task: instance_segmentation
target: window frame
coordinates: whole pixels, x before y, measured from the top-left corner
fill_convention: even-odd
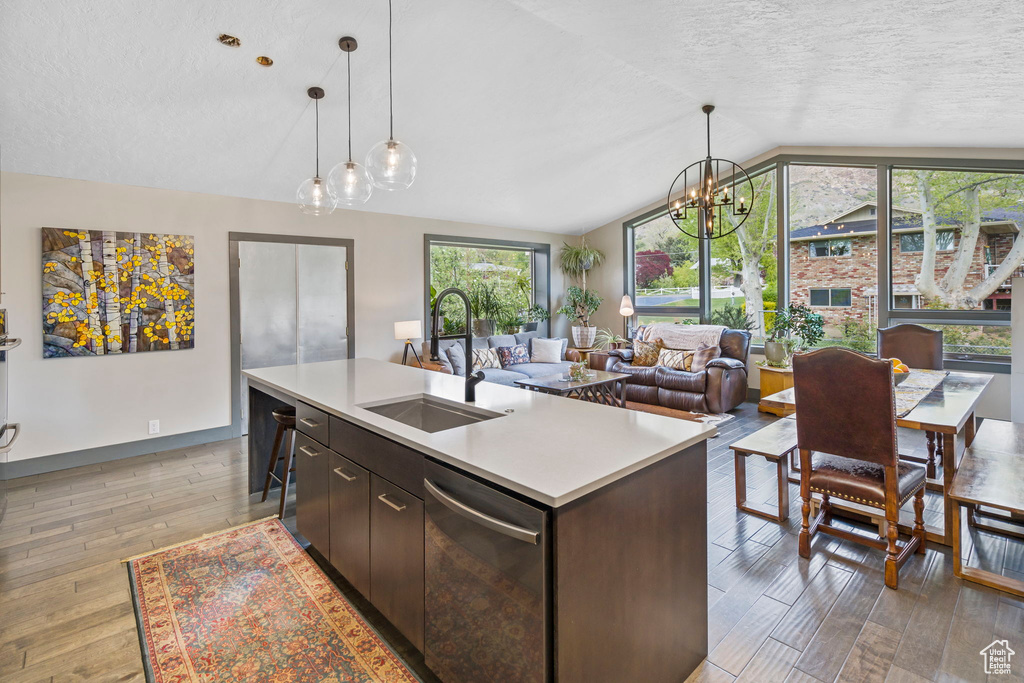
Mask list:
[[[923,253],[923,231],[919,232],[915,231],[895,232],[899,242],[899,253],[915,254],[919,254]],[[956,233],[955,229],[950,228],[946,229],[941,229],[936,231],[937,253],[955,251],[956,243]],[[922,235],[922,249],[905,249],[903,239],[908,236]],[[946,234],[950,235],[950,245],[945,248],[939,248],[938,243],[938,239],[941,234]]]
[[[780,153],[745,168],[750,178],[774,168],[777,174],[776,191],[778,274],[777,306],[781,308],[790,302],[790,276],[789,204],[790,166],[795,165],[842,166],[875,168],[876,172],[876,239],[877,271],[875,282],[877,288],[874,324],[880,328],[903,322],[934,322],[941,324],[1008,326],[1010,322],[1010,311],[988,310],[959,311],[895,308],[891,270],[893,227],[890,219],[892,174],[894,170],[921,169],[932,170],[1024,173],[1024,160],[1000,159],[914,156],[825,154]],[[623,223],[624,245],[624,291],[634,298],[632,259],[632,228],[666,212],[665,206],[659,206]],[[945,368],[995,373],[1010,373],[1010,363],[1006,357],[977,356],[967,360],[946,357]],[[704,313],[711,303],[706,300],[705,282],[710,284],[710,269],[705,266],[709,259],[710,247],[704,239],[700,244],[701,302],[700,310],[682,309],[671,314],[699,315],[702,323],[710,317]],[[752,345],[753,352],[763,352],[763,345]],[[637,313],[658,315],[648,308]]]
[[[852,293],[852,287],[812,287],[808,289],[808,295],[809,307],[814,308],[852,308],[853,304]],[[847,292],[850,298],[850,304],[836,304],[834,301],[834,292]],[[817,304],[813,303],[813,292],[827,292],[829,304]]]
[[[853,257],[852,244],[852,238],[848,237],[834,237],[808,241],[808,255],[812,259]],[[814,253],[814,245],[824,243],[826,243],[829,254],[819,256]],[[833,243],[845,242],[847,247],[846,253],[833,253]]]
[[[543,331],[546,336],[551,335],[551,321],[556,314],[551,307],[551,244],[541,243],[460,236],[424,234],[424,303],[425,339],[429,341],[431,331],[430,324],[432,313],[430,303],[431,271],[431,246],[450,246],[467,248],[498,249],[530,252],[532,289],[531,296],[532,305],[543,304],[550,314],[549,319],[539,324],[538,329]]]

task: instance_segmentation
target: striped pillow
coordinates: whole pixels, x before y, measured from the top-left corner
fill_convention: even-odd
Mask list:
[[[667,348],[662,348],[659,353],[657,365],[674,369],[689,371],[693,360],[694,351],[669,349]]]

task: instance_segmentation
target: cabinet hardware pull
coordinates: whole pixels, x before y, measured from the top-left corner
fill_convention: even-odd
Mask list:
[[[470,507],[452,497],[443,491],[432,482],[425,479],[424,484],[425,490],[443,505],[453,512],[465,518],[475,522],[493,531],[527,543],[537,545],[539,541],[539,533],[500,520]]]
[[[357,477],[349,474],[342,468],[340,467],[333,470],[337,475],[341,476],[344,480],[348,482],[355,481]]]
[[[313,428],[320,426],[319,422],[310,418],[300,418],[300,422],[308,427]]]
[[[387,499],[387,494],[382,494],[378,496],[379,500],[395,510],[400,512],[406,508],[406,505],[402,504],[397,504]]]
[[[309,457],[315,457],[321,454],[319,451],[316,451],[307,446],[302,446],[298,449]]]

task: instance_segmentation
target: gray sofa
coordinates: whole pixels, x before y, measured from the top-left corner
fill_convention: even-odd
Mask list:
[[[569,341],[565,338],[559,338],[562,342],[561,363],[528,363],[509,366],[505,368],[486,368],[482,370],[486,381],[509,386],[515,386],[515,380],[565,374],[573,362],[579,362],[580,356],[576,350],[567,348]],[[473,347],[478,349],[495,348],[525,344],[532,356],[532,340],[542,336],[540,332],[535,331],[509,335],[496,335],[484,338],[473,338]],[[455,344],[464,346],[464,339],[448,339],[439,341],[439,362],[430,361],[430,342],[423,342],[423,368],[452,374],[456,374],[446,351]]]

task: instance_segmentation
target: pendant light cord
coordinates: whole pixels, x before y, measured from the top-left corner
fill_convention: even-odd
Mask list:
[[[351,132],[351,52],[346,52],[347,60],[348,86],[348,160],[350,164],[352,161],[352,147],[351,143],[352,139]]]
[[[393,140],[393,79],[392,72],[393,54],[392,42],[393,44],[392,33],[392,0],[389,0],[389,116],[390,120],[389,135],[389,139]]]
[[[315,120],[316,124],[315,135],[316,163],[316,171],[315,176],[319,178],[319,128],[318,105],[318,99],[314,99],[315,111]]]
[[[707,121],[706,125],[707,133],[707,156],[711,158],[710,139],[710,111],[706,113]]]

